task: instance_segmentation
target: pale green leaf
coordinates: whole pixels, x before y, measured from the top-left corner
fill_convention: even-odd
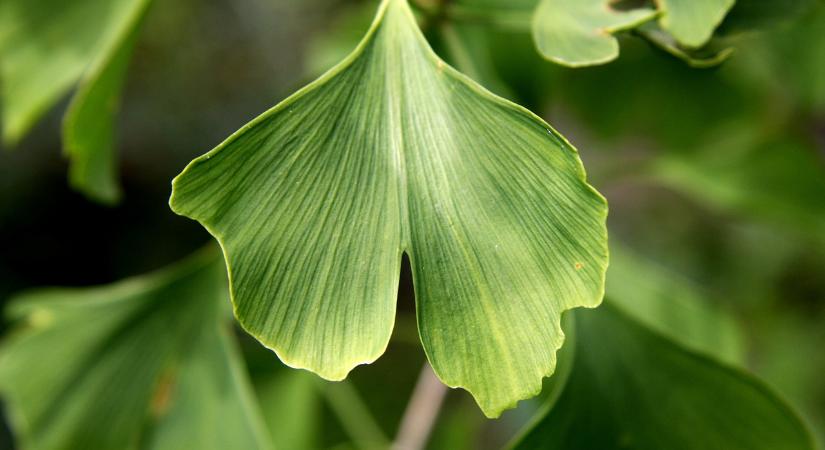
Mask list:
[[[696,48],[700,47],[709,41],[714,31],[734,4],[736,0],[656,0],[662,13],[660,24],[681,44],[687,47]]]
[[[575,362],[564,391],[546,415],[540,418],[514,447],[520,449],[610,450],[614,449],[667,450],[814,450],[812,437],[797,415],[765,385],[743,372],[725,366],[687,350],[640,325],[608,303],[596,310],[575,312],[576,330]]]
[[[383,353],[392,329],[402,253],[408,254],[414,274],[419,331],[433,369],[446,384],[470,390],[486,414],[492,416],[539,391],[542,377],[552,374],[556,351],[563,341],[558,319],[563,310],[578,306],[594,306],[600,303],[607,257],[604,199],[587,184],[576,151],[547,124],[527,110],[494,96],[441,61],[428,47],[405,0],[385,0],[364,40],[350,56],[324,76],[247,125],[215,149],[192,162],[175,180],[170,204],[175,211],[200,221],[221,243],[227,261],[235,312],[241,324],[289,365],[312,370],[327,379],[340,380],[355,366],[373,361]]]
[[[168,270],[103,287],[84,289],[59,289],[34,292],[13,302],[11,312],[21,325],[4,343],[0,360],[0,387],[21,449],[133,449],[138,448],[181,449],[267,448],[257,410],[251,399],[251,391],[226,323],[225,275],[214,250],[196,256]]]
[[[81,86],[73,98],[64,118],[63,129],[63,142],[65,151],[70,160],[69,178],[72,186],[89,197],[99,202],[111,204],[119,200],[121,193],[117,178],[117,161],[115,149],[115,116],[133,48],[139,34],[139,25],[150,0],[141,0],[122,31],[125,35],[117,37],[117,41],[86,71]]]
[[[654,18],[657,12],[650,8],[641,8],[629,10],[614,10],[608,0],[541,0],[534,15],[532,29],[533,37],[540,54],[551,61],[573,67],[603,64],[616,58],[619,54],[619,43],[612,34],[622,30],[634,28],[640,24]]]
[[[5,0],[0,3],[0,109],[3,122],[3,141],[13,145],[27,132],[37,119],[56,103],[90,67],[102,67],[101,60],[107,60],[131,30],[136,18],[142,14],[147,0]]]

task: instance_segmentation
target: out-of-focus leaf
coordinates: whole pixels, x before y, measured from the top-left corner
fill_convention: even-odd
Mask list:
[[[492,92],[498,95],[509,99],[513,99],[513,94],[506,84],[501,80],[494,67],[489,44],[489,32],[486,28],[469,25],[458,25],[446,23],[441,26],[439,31],[450,58],[448,59],[458,70],[472,78]]]
[[[551,61],[564,65],[574,67],[602,64],[615,59],[619,53],[619,43],[612,34],[622,30],[634,28],[656,16],[657,12],[651,8],[641,8],[629,10],[613,10],[608,0],[542,0],[537,7],[533,21],[532,31],[535,42],[540,54]]]
[[[241,324],[289,365],[312,370],[327,379],[342,379],[355,366],[373,361],[385,350],[392,328],[402,252],[407,252],[414,272],[419,330],[426,353],[436,373],[446,384],[470,390],[487,416],[492,416],[539,391],[542,378],[553,372],[556,350],[564,340],[559,324],[561,311],[578,306],[596,306],[601,300],[607,258],[604,199],[587,184],[576,151],[546,123],[525,109],[494,96],[441,61],[428,46],[405,0],[384,0],[372,27],[354,53],[318,80],[250,123],[215,149],[192,162],[173,182],[172,209],[200,221],[221,243],[228,261],[235,312]]]
[[[334,17],[330,24],[320,33],[310,38],[307,46],[305,67],[307,74],[312,77],[318,77],[347,56],[363,37],[365,31],[369,29],[374,13],[374,5],[371,1],[352,4],[348,4],[341,6],[342,11]]]
[[[597,310],[575,312],[577,346],[574,366],[564,391],[547,414],[538,420],[514,446],[518,449],[554,448],[573,450],[579,449],[692,450],[698,448],[713,450],[814,450],[812,437],[796,414],[766,386],[746,374],[689,351],[636,323],[608,302]]]
[[[275,449],[299,449],[308,450],[320,448],[319,437],[321,414],[321,399],[319,393],[318,380],[308,372],[291,370],[280,370],[274,372],[264,379],[258,379],[255,383],[255,392]]]
[[[818,6],[812,12],[801,19],[792,26],[775,28],[760,34],[741,50],[737,60],[743,62],[738,71],[730,73],[739,83],[750,78],[756,78],[760,83],[753,85],[752,91],[760,90],[780,98],[787,97],[801,108],[813,110],[814,113],[825,114],[825,60],[822,56],[822,50],[825,46],[825,6]]]
[[[47,290],[26,295],[14,302],[10,312],[22,325],[3,345],[0,361],[0,392],[4,396],[21,447],[29,449],[128,449],[132,448],[181,449],[268,448],[261,420],[226,321],[226,277],[214,251],[197,255],[171,269],[99,288]]]
[[[726,34],[757,30],[766,28],[797,19],[817,5],[822,3],[818,0],[736,0],[735,4],[728,13],[724,20],[717,30],[717,33]]]
[[[538,2],[538,0],[453,0],[449,6],[455,6],[469,8],[475,8],[479,10],[500,10],[523,11],[533,10]]]
[[[139,34],[139,24],[149,4],[149,0],[138,1],[136,9],[128,19],[130,23],[123,24],[122,33],[88,69],[85,73],[80,88],[73,98],[64,118],[63,129],[63,142],[65,151],[70,160],[69,177],[72,187],[92,199],[104,203],[112,204],[120,199],[121,193],[117,178],[117,161],[115,149],[115,115],[117,111],[121,92],[132,51]]]
[[[709,138],[707,144],[699,147],[694,151],[662,154],[651,168],[651,174],[663,183],[688,194],[715,208],[762,219],[807,237],[811,240],[822,243],[825,236],[825,160],[811,144],[789,136],[765,134],[748,124],[727,128]]]
[[[12,145],[27,132],[36,120],[64,95],[88,68],[103,67],[101,62],[109,59],[128,35],[142,13],[148,0],[78,0],[72,1],[38,0],[4,0],[0,5],[0,99],[2,106],[3,140]]]
[[[656,0],[662,13],[660,24],[666,30],[682,45],[692,48],[699,48],[709,41],[714,31],[734,4],[736,0]]]
[[[710,45],[710,43],[699,49],[694,49],[686,48],[681,45],[669,34],[660,28],[659,24],[647,23],[637,29],[638,33],[658,48],[684,61],[690,66],[696,68],[707,68],[716,66],[727,60],[734,51],[733,47],[726,46]]]
[[[526,31],[530,29],[531,20],[539,0],[453,0],[442,3],[446,17],[455,22],[463,22],[468,23],[473,22],[493,25],[497,28],[513,31]]]
[[[700,290],[688,280],[669,270],[639,256],[613,240],[610,247],[611,259],[606,290],[609,301],[643,324],[689,348],[731,363],[742,362],[744,351],[739,329],[732,319],[710,304]]]

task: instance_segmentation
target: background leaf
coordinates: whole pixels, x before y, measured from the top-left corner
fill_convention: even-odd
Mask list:
[[[64,149],[71,162],[69,174],[70,184],[76,189],[91,198],[102,203],[112,204],[117,202],[121,196],[117,173],[117,162],[115,144],[115,118],[132,51],[140,31],[140,24],[150,1],[143,0],[130,19],[131,23],[124,26],[123,35],[87,70],[78,92],[74,96],[64,119],[63,128]]]
[[[60,99],[89,67],[102,65],[96,61],[108,59],[108,55],[115,53],[123,38],[131,33],[135,20],[144,10],[147,0],[81,0],[68,2],[51,0],[5,0],[0,5],[0,53],[0,99],[3,121],[3,141],[13,145],[28,131],[35,121]]]
[[[798,18],[815,7],[821,0],[736,0],[734,5],[717,31],[722,35],[733,33],[757,30],[788,22]]]
[[[707,355],[712,355],[727,363],[741,363],[744,358],[744,343],[737,323],[717,305],[710,302],[707,294],[692,282],[665,267],[636,254],[614,239],[611,243],[611,263],[608,272],[606,295],[612,304],[637,321],[687,347]]]
[[[607,303],[595,311],[575,311],[577,347],[574,366],[565,389],[550,411],[515,445],[515,449],[555,448],[576,449],[683,449],[812,450],[814,446],[811,436],[795,413],[762,384],[745,374],[688,351],[655,333],[650,332]]]
[[[204,449],[247,448],[269,448],[244,370],[224,319],[226,314],[225,277],[214,250],[197,255],[177,266],[158,273],[98,288],[33,292],[17,300],[10,311],[20,322],[20,328],[4,343],[0,360],[0,390],[5,398],[21,447],[33,449],[74,449],[78,448],[113,449],[136,448],[177,449],[191,446]]]

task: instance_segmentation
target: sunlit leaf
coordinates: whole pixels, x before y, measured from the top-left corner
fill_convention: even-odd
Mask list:
[[[714,31],[734,4],[736,0],[656,0],[662,13],[660,21],[662,27],[666,30],[681,44],[688,47],[697,48],[705,44],[711,37]]]
[[[6,0],[0,3],[0,107],[3,124],[2,140],[12,146],[27,133],[36,121],[62,98],[81,79],[80,90],[73,99],[64,121],[64,148],[71,162],[70,181],[72,186],[98,202],[112,203],[118,200],[120,193],[116,180],[116,168],[114,152],[114,116],[119,100],[119,95],[140,22],[151,0]]]
[[[814,446],[811,435],[795,413],[767,387],[750,376],[687,350],[638,324],[608,303],[596,310],[575,312],[576,332],[575,362],[564,391],[546,415],[536,422],[514,447],[518,449],[554,448],[573,450],[580,449],[691,450],[699,448],[725,450],[812,450]]]
[[[13,303],[11,313],[21,326],[4,344],[0,358],[0,387],[21,449],[123,449],[145,447],[160,449],[197,448],[201,449],[268,448],[263,427],[227,323],[225,275],[214,250],[196,256],[168,270],[99,288],[46,290],[25,295]]]
[[[614,10],[608,0],[542,0],[537,7],[533,21],[533,36],[540,54],[551,61],[568,66],[576,67],[606,63],[616,58],[619,53],[619,43],[612,34],[622,30],[634,28],[640,24],[653,18],[657,14],[656,10],[649,8],[642,8],[627,10]]]
[[[228,265],[235,312],[241,324],[289,365],[309,369],[328,379],[342,379],[356,365],[373,361],[383,353],[391,334],[402,253],[409,255],[415,282],[419,332],[433,369],[446,384],[470,390],[486,414],[492,416],[539,391],[542,378],[553,372],[556,350],[563,341],[558,319],[563,310],[578,306],[596,306],[601,300],[606,259],[605,200],[584,182],[584,172],[575,150],[547,124],[525,109],[494,96],[441,61],[427,45],[405,0],[384,0],[372,27],[354,53],[324,76],[247,125],[215,149],[192,162],[175,180],[170,204],[175,211],[198,220],[221,242]]]

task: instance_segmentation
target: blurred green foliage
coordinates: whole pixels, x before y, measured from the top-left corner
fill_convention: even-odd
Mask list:
[[[490,89],[538,112],[579,148],[591,180],[611,201],[610,232],[616,257],[607,281],[615,307],[663,337],[675,329],[698,340],[667,336],[694,351],[719,356],[763,378],[798,408],[821,440],[825,435],[825,352],[825,243],[823,237],[825,158],[825,10],[817,0],[771,2],[738,0],[712,43],[736,48],[718,68],[696,70],[631,33],[620,34],[621,56],[611,64],[587,69],[565,69],[540,59],[527,29],[534,1],[454,0],[443,18],[423,22],[429,40],[442,57]],[[0,154],[0,292],[4,299],[20,289],[46,285],[104,284],[171,263],[204,244],[209,236],[167,211],[168,182],[188,160],[211,147],[248,120],[317,75],[350,50],[368,26],[376,4],[370,1],[224,0],[206,3],[187,0],[154,4],[137,41],[124,90],[116,140],[124,203],[111,209],[98,207],[67,191],[59,135],[61,106],[21,141],[17,150]],[[379,431],[382,440],[394,436],[424,357],[415,333],[411,282],[408,273],[402,280],[398,322],[387,354],[373,365],[358,368],[351,376],[352,390],[375,419],[372,425],[349,427],[338,418],[322,386],[309,374],[287,370],[252,339],[240,334],[242,354],[258,396],[265,424],[291,423],[274,444],[312,448],[349,448]],[[431,448],[499,448],[540,409],[541,399],[524,403],[497,421],[486,421],[466,394],[450,392],[432,435]],[[671,303],[722,321],[724,329],[700,330],[667,307]],[[297,406],[284,416],[273,397]],[[484,9],[503,11],[491,20]]]

